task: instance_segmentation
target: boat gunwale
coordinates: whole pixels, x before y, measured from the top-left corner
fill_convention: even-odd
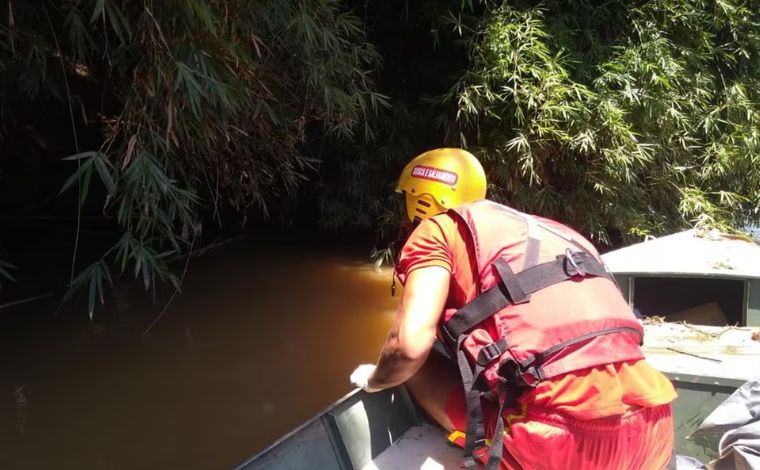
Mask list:
[[[620,270],[609,270],[612,275],[620,275],[657,278],[665,277],[670,278],[679,278],[698,279],[702,278],[717,279],[723,279],[736,281],[743,280],[760,279],[760,275],[751,275],[739,272],[732,272],[728,268],[725,272],[719,272],[677,271],[669,271],[665,270],[661,271]]]
[[[262,458],[266,455],[275,450],[281,445],[300,432],[304,430],[316,422],[321,420],[329,413],[339,406],[360,393],[362,389],[356,388],[320,411],[309,419],[302,423],[292,430],[279,438],[271,444],[235,467],[234,470],[242,470],[256,460]]]

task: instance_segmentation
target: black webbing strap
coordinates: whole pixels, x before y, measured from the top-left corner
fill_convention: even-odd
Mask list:
[[[525,293],[517,276],[512,270],[507,262],[502,258],[498,258],[493,264],[499,275],[507,291],[507,296],[509,297],[510,303],[515,304],[525,303],[529,301],[529,295]]]
[[[524,270],[516,275],[524,292],[530,294],[559,282],[576,277],[590,276],[605,277],[609,276],[603,265],[591,255],[577,252],[573,253],[568,252],[564,255],[559,256],[554,260],[546,262]]]
[[[516,404],[521,392],[521,390],[517,380],[506,378],[502,378],[502,387],[504,387],[506,392],[504,400],[500,400],[496,424],[492,437],[491,446],[488,459],[484,470],[498,470],[501,464],[501,460],[503,453],[504,429],[504,422],[503,413],[505,409],[511,407]]]
[[[492,361],[498,359],[508,346],[505,337],[481,349],[473,371],[470,366],[463,345],[466,335],[461,335],[457,341],[457,360],[462,378],[467,406],[467,425],[464,450],[465,451],[464,464],[465,469],[470,470],[477,468],[474,452],[479,449],[487,446],[481,399],[483,394],[477,386],[477,381],[482,373]],[[500,405],[497,421],[486,470],[498,470],[502,453],[504,424],[501,416],[504,408],[513,405],[516,401],[520,391],[517,381],[508,380],[504,383],[507,388],[507,397]]]
[[[485,467],[485,470],[498,470],[500,466],[503,451],[504,431],[504,420],[502,415],[507,399],[501,403],[498,412],[498,416],[493,436],[488,460]],[[511,401],[516,401],[516,396],[515,399],[507,398]]]
[[[456,349],[457,359],[463,383],[467,407],[467,428],[465,438],[465,448],[464,465],[467,470],[471,470],[477,468],[477,463],[472,455],[474,451],[486,445],[483,418],[480,400],[480,391],[475,388],[475,377],[467,359],[465,351],[462,344],[466,336],[462,335],[457,340],[457,344]]]
[[[542,373],[540,367],[544,360],[553,354],[565,348],[599,336],[617,333],[634,333],[641,337],[642,335],[641,331],[632,327],[615,327],[587,333],[563,342],[557,344],[543,351],[528,357],[519,364],[524,369],[535,367],[539,376],[535,377],[540,381],[544,378]]]
[[[501,356],[507,349],[507,342],[506,338],[502,338],[502,339],[485,346],[480,351],[477,358],[477,366],[486,367],[495,359]]]
[[[510,293],[515,292],[526,296],[557,283],[579,276],[596,276],[609,278],[609,274],[598,260],[589,254],[575,252],[559,256],[554,260],[539,264],[513,275],[519,287],[511,286],[506,286],[506,282],[501,282],[487,290],[458,310],[442,327],[452,349],[458,337],[513,302]],[[499,265],[509,267],[505,260],[499,259],[493,264],[502,276]],[[507,272],[503,278],[511,279]]]
[[[509,302],[505,287],[500,283],[495,286],[487,290],[461,308],[446,322],[441,325],[441,329],[451,349],[455,350],[458,337],[471,328],[507,306]]]

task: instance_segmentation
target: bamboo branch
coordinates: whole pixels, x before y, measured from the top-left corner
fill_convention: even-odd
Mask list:
[[[45,294],[32,297],[16,301],[9,302],[4,304],[0,304],[0,310],[13,307],[24,304],[32,302],[44,298],[49,297],[54,293],[50,292]]]

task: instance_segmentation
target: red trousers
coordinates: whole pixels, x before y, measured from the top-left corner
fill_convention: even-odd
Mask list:
[[[673,454],[674,429],[670,404],[648,408],[638,408],[622,416],[588,420],[581,420],[555,411],[523,405],[518,410],[508,410],[503,413],[505,425],[501,470],[662,470],[666,468]],[[457,430],[466,430],[466,409],[462,394],[452,394],[447,405],[447,412]],[[487,434],[495,429],[497,406],[488,402],[484,408],[484,419]],[[464,440],[464,432],[456,431],[449,436],[452,442],[462,446]],[[484,463],[488,457],[488,450],[484,449],[483,455],[477,455]]]

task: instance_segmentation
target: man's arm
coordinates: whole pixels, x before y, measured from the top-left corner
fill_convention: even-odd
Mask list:
[[[370,389],[385,389],[403,383],[415,374],[424,363],[432,349],[438,325],[448,294],[451,274],[445,267],[431,266],[417,269],[411,272],[407,280],[397,315],[378,360],[377,367],[367,380]]]

